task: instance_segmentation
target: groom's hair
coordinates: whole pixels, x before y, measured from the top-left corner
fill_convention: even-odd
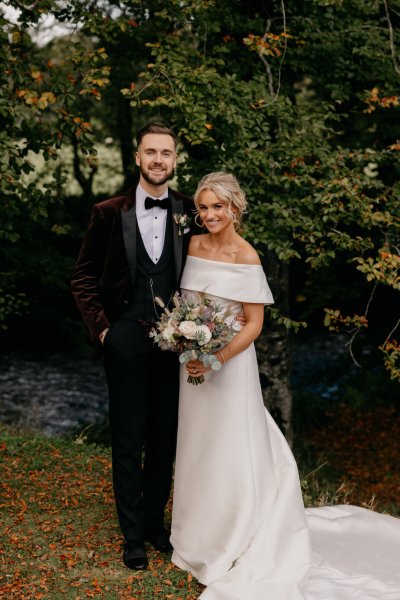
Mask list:
[[[160,134],[167,135],[171,136],[173,140],[176,148],[178,142],[177,138],[175,134],[171,128],[165,125],[158,123],[149,123],[141,129],[138,132],[136,137],[137,147],[138,148],[144,136],[148,134]]]

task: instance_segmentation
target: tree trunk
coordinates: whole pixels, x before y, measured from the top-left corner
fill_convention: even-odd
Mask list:
[[[278,324],[267,316],[263,330],[256,343],[263,397],[265,405],[283,432],[290,446],[293,444],[292,411],[292,396],[290,380],[289,334],[285,326]],[[289,312],[289,269],[288,264],[278,260],[275,254],[267,251],[262,261],[275,301],[275,305],[286,316]]]
[[[136,178],[135,173],[134,148],[132,136],[132,109],[129,103],[126,99],[122,98],[119,101],[117,117],[118,135],[119,138],[124,180],[123,188],[126,189],[132,186]]]

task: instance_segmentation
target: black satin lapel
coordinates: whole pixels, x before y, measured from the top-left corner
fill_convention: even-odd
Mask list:
[[[183,215],[184,212],[183,203],[181,200],[177,200],[172,194],[169,195],[171,202],[172,217],[173,237],[174,254],[175,266],[175,270],[176,284],[178,285],[182,265],[183,237],[183,231],[181,231],[181,235],[179,235],[179,229],[177,224],[175,221],[174,215]]]
[[[122,210],[121,213],[122,230],[131,279],[131,283],[134,284],[136,276],[136,213],[135,206],[133,206],[128,210]]]

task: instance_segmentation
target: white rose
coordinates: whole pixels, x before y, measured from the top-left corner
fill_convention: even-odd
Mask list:
[[[175,331],[174,327],[170,326],[168,326],[163,330],[162,335],[162,336],[165,340],[169,341],[172,337],[172,336],[175,332]]]
[[[212,334],[209,328],[205,325],[202,325],[197,327],[197,329],[196,333],[199,334],[199,333],[203,334],[202,337],[201,341],[199,341],[199,345],[203,345],[209,342],[212,336]]]
[[[197,327],[195,323],[191,321],[182,321],[178,328],[183,335],[188,339],[195,339],[196,337]]]

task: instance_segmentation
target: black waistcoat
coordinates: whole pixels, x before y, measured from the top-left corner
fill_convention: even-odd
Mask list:
[[[134,287],[128,309],[120,316],[123,318],[149,320],[157,319],[157,314],[154,307],[153,297],[158,296],[167,304],[172,296],[176,288],[175,277],[173,234],[171,211],[168,209],[164,245],[160,260],[156,263],[153,262],[146,251],[138,225],[136,225],[137,230],[136,241],[136,258],[137,262],[136,266],[137,272]],[[162,309],[156,304],[157,313],[161,314]]]

